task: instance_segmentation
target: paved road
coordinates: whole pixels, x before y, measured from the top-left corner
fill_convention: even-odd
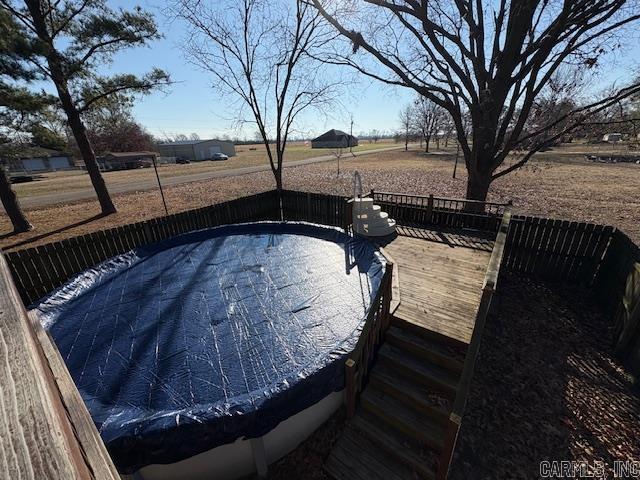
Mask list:
[[[66,203],[95,198],[95,192],[92,187],[73,191],[30,196],[20,198],[20,204],[25,208],[35,208],[62,203]],[[184,175],[162,179],[163,186],[172,186],[192,182],[206,180],[214,178],[222,178],[259,172],[270,171],[270,166],[268,164],[257,166],[245,167],[225,170]],[[157,188],[156,178],[150,176],[151,178],[133,181],[127,184],[111,186],[107,184],[111,194],[117,194],[135,191],[151,190]],[[283,163],[285,168],[336,160],[336,156],[332,154]],[[365,155],[404,148],[401,146],[395,146],[353,153],[357,156]],[[344,160],[349,158],[343,155]]]

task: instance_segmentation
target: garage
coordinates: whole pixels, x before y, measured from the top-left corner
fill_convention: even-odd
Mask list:
[[[32,158],[28,159],[23,159],[22,162],[24,169],[28,171],[42,171],[46,169],[45,163],[44,159],[40,158]]]
[[[68,157],[50,157],[49,160],[50,169],[56,171],[54,170],[59,170],[70,169],[71,165]]]

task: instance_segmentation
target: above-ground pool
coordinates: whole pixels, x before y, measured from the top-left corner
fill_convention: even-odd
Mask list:
[[[173,463],[241,438],[259,438],[285,420],[344,387],[344,360],[356,343],[370,304],[382,280],[385,262],[373,244],[363,238],[353,238],[336,229],[301,223],[259,223],[227,226],[190,233],[117,256],[79,275],[35,306],[43,323],[54,339],[120,472],[133,472],[146,465]]]

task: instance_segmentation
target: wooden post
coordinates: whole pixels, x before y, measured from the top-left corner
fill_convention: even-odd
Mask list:
[[[425,221],[428,223],[432,223],[432,216],[434,204],[434,198],[433,194],[430,194],[428,198],[427,209],[426,217]]]
[[[461,422],[461,418],[453,412],[450,416],[446,429],[445,437],[441,454],[438,463],[436,475],[436,480],[446,480],[449,470],[455,447],[456,444]]]
[[[357,393],[356,381],[355,376],[356,364],[353,359],[348,359],[345,363],[345,399],[347,415],[347,420],[353,417],[355,413]]]

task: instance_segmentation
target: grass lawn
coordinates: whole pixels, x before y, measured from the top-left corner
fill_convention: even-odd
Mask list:
[[[496,181],[490,191],[489,199],[499,201],[513,200],[515,212],[614,225],[626,231],[636,242],[640,241],[640,164],[603,164],[584,161],[583,157],[547,152],[527,166]],[[438,155],[426,155],[416,150],[406,152],[398,150],[342,159],[340,176],[336,176],[336,161],[286,168],[283,176],[285,188],[345,195],[352,195],[352,173],[356,170],[362,173],[365,190],[371,189],[454,197],[464,196],[466,177],[464,166],[459,164],[457,179],[452,179],[453,159],[452,154]],[[0,246],[11,249],[27,247],[114,226],[159,216],[164,214],[158,190],[120,194],[113,197],[119,212],[106,218],[98,218],[99,208],[96,201],[92,201],[34,209],[27,212],[29,218],[36,227],[34,231],[19,235],[11,235],[10,223],[5,215],[0,215]],[[226,178],[216,178],[169,187],[164,190],[171,213],[186,210],[274,188],[272,172],[261,172]]]
[[[268,165],[268,159],[264,145],[240,145],[236,147],[237,155],[225,161],[209,161],[193,162],[189,164],[164,164],[159,166],[159,175],[161,179],[173,178],[188,175],[222,171],[230,169]],[[14,189],[19,198],[24,197],[92,188],[88,173],[81,171],[59,171],[39,175],[37,181],[25,183],[15,184]],[[152,168],[106,172],[102,173],[109,188],[124,185],[138,181],[151,180],[155,181],[155,174]],[[295,142],[288,146],[285,156],[285,162],[295,161],[336,154],[330,149],[312,149],[306,144]],[[361,152],[369,150],[398,146],[389,140],[381,140],[376,143],[365,143],[353,148],[353,152]],[[348,149],[343,149],[342,154],[344,159],[349,154]]]

